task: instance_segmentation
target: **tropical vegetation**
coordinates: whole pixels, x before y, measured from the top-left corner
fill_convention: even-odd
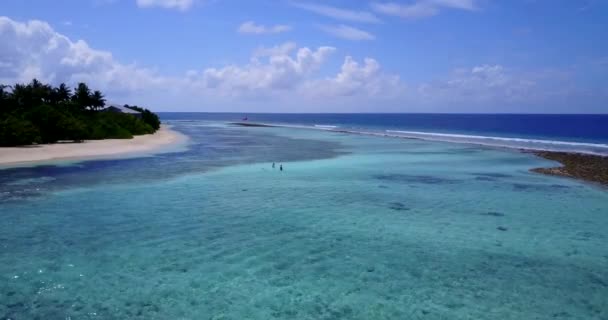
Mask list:
[[[65,84],[54,87],[34,79],[28,84],[16,84],[12,86],[0,85],[0,146],[14,146],[53,143],[64,141],[80,142],[86,140],[106,139],[111,138],[128,139],[136,135],[148,134],[153,133],[160,128],[160,121],[157,115],[146,109],[135,106],[124,105],[124,107],[140,112],[140,116],[118,112],[111,112],[106,107],[106,101],[104,95],[98,90],[93,91],[84,83],[80,83],[73,90]]]

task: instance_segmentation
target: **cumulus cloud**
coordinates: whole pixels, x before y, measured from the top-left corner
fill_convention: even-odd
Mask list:
[[[93,49],[83,40],[74,41],[56,31],[47,23],[40,21],[18,22],[6,17],[0,17],[0,83],[28,82],[33,78],[56,84],[63,82],[73,85],[80,81],[85,81],[93,87],[105,90],[115,101],[129,95],[160,90],[174,90],[175,96],[237,97],[291,95],[296,94],[307,97],[336,95],[341,96],[357,94],[378,94],[387,78],[382,78],[378,62],[367,58],[361,66],[352,58],[348,57],[337,76],[319,80],[319,69],[323,67],[336,49],[330,46],[321,46],[316,48],[298,47],[296,43],[288,42],[272,47],[262,47],[253,51],[249,63],[242,65],[233,64],[221,67],[213,67],[185,72],[183,76],[164,76],[152,69],[118,62],[110,52]]]
[[[295,46],[291,43],[270,49],[258,49],[255,56],[250,63],[244,66],[231,65],[221,68],[208,68],[203,71],[200,84],[205,88],[219,90],[220,94],[237,95],[251,93],[268,93],[280,90],[293,89],[320,67],[336,49],[332,47],[320,47],[314,50],[305,47],[295,50]]]
[[[420,0],[407,4],[391,2],[379,3],[372,3],[372,9],[378,13],[406,18],[412,18],[410,19],[428,17],[436,15],[444,8],[457,9],[471,11],[477,9],[473,0]]]
[[[19,82],[29,82],[33,77],[47,82],[58,83],[62,82],[73,83],[80,81],[86,81],[100,88],[118,87],[130,91],[139,90],[153,83],[163,81],[162,77],[157,77],[153,71],[135,66],[118,63],[109,52],[91,49],[85,41],[79,40],[74,42],[65,36],[54,31],[47,23],[35,20],[24,23],[14,21],[6,17],[0,17],[0,82],[4,83]]]
[[[552,106],[551,111],[572,111],[572,105],[600,106],[608,100],[608,93],[605,88],[585,87],[576,82],[576,77],[558,70],[534,70],[524,71],[494,64],[481,64],[471,67],[457,69],[434,81],[406,84],[396,75],[383,71],[380,63],[372,58],[356,59],[347,55],[338,71],[332,72],[330,61],[338,49],[331,46],[302,47],[291,41],[272,47],[261,47],[253,51],[248,63],[189,70],[182,75],[171,76],[163,75],[152,69],[120,62],[109,52],[92,48],[83,40],[72,40],[56,31],[47,23],[40,21],[18,22],[6,17],[0,17],[0,83],[28,82],[33,78],[56,84],[63,82],[73,86],[81,80],[106,93],[109,100],[121,103],[136,103],[163,110],[223,110],[238,111],[254,109],[264,111],[462,111],[481,112],[496,111],[507,106],[509,111],[529,112],[533,109],[516,109],[531,106],[545,112],[548,105]]]
[[[346,56],[340,71],[336,76],[324,79],[311,81],[305,84],[304,88],[306,92],[313,92],[317,95],[325,97],[348,96],[353,96],[380,97],[384,98],[391,97],[401,94],[405,90],[405,86],[398,76],[388,75],[382,72],[380,65],[375,59],[369,58],[365,58],[362,65],[350,56]]]
[[[379,23],[380,21],[374,14],[366,11],[359,11],[340,8],[327,5],[313,3],[299,2],[291,2],[292,6],[308,11],[321,15],[335,19],[340,20],[364,23]]]
[[[374,40],[375,36],[372,34],[363,30],[355,28],[350,26],[342,25],[336,26],[321,26],[321,29],[330,34],[336,37],[342,38],[344,39],[357,41],[362,40]]]
[[[190,9],[194,4],[195,0],[136,0],[137,5],[142,8],[146,8],[157,7],[169,9],[175,9],[183,11]]]
[[[240,25],[237,31],[242,34],[273,34],[287,32],[292,29],[289,25],[279,25],[269,26],[259,25],[252,21],[247,21]]]

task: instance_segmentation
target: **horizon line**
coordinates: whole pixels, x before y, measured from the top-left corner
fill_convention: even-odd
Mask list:
[[[329,114],[336,115],[347,114],[354,115],[352,114],[365,115],[409,115],[407,114],[416,115],[422,115],[420,114],[429,115],[548,115],[546,116],[555,115],[585,115],[608,116],[608,113],[522,113],[500,112],[489,113],[477,112],[398,112],[256,112],[248,112],[228,111],[224,112],[220,111],[155,111],[158,113],[193,113],[216,114],[236,114],[240,115],[257,114],[282,114],[305,115],[314,115]]]

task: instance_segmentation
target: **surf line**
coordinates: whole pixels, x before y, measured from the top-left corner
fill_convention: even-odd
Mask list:
[[[475,145],[498,148],[529,151],[548,151],[578,153],[603,156],[608,155],[608,144],[563,141],[555,140],[528,139],[522,138],[456,134],[429,132],[393,130],[375,131],[366,131],[345,129],[332,125],[315,125],[311,126],[303,125],[281,124],[251,123],[230,123],[234,125],[254,127],[277,127],[299,129],[318,130],[339,133],[407,139]]]

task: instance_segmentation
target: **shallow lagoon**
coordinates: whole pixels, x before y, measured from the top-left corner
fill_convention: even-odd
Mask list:
[[[237,128],[197,121],[175,122],[176,128],[193,138],[189,151],[136,159],[93,161],[66,167],[23,168],[0,171],[0,295],[0,317],[15,319],[171,319],[607,319],[608,311],[608,191],[577,181],[528,173],[529,168],[554,163],[516,152],[451,144],[281,128]],[[285,172],[270,168],[273,160],[284,164]]]

